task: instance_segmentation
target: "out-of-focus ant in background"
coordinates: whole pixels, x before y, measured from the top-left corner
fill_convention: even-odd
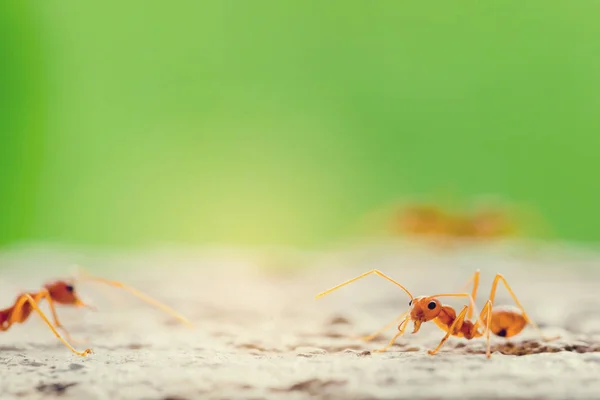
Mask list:
[[[503,210],[490,208],[470,213],[450,213],[432,205],[414,205],[402,209],[397,213],[393,228],[396,233],[404,234],[415,237],[432,236],[451,238],[480,239],[490,239],[506,237],[516,233],[516,225],[509,214]]]
[[[535,209],[528,207],[503,204],[489,201],[483,202],[479,200],[475,206],[465,211],[457,211],[427,203],[411,203],[407,205],[395,207],[391,219],[391,231],[394,236],[404,236],[414,239],[432,239],[440,243],[447,243],[460,240],[489,242],[504,239],[529,236],[547,237],[552,232]]]

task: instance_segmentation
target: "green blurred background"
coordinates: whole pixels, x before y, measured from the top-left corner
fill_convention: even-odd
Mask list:
[[[406,196],[450,193],[460,201],[489,192],[536,208],[560,239],[592,242],[600,239],[599,192],[596,178],[600,140],[600,1],[563,1],[407,2],[289,1],[114,1],[92,2],[47,0],[42,2],[4,1],[0,13],[0,246],[29,240],[100,246],[135,246],[166,243],[322,246],[356,233],[356,222],[374,210]]]

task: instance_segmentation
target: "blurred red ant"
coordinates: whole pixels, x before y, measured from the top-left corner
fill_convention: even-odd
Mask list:
[[[420,205],[422,206],[412,206],[400,212],[397,222],[396,229],[414,236],[433,236],[473,238],[485,238],[489,239],[507,236],[514,232],[514,227],[509,220],[508,216],[500,210],[489,209],[474,213],[470,215],[452,215],[432,206]]]
[[[55,303],[77,307],[87,307],[95,310],[95,308],[84,303],[77,295],[73,284],[74,280],[66,281],[62,280],[44,285],[42,290],[32,293],[26,293],[19,295],[12,306],[0,311],[0,331],[6,331],[11,328],[13,324],[24,323],[29,317],[33,311],[36,311],[59,340],[74,353],[80,356],[85,356],[93,352],[89,348],[81,352],[76,350],[58,333],[57,329],[61,329],[70,341],[73,341],[69,334],[59,321],[55,307]],[[179,320],[184,323],[191,326],[191,322],[169,307],[140,292],[137,290],[122,283],[94,277],[86,274],[82,280],[94,281],[104,283],[114,287],[118,287],[123,289],[172,315]],[[43,313],[37,305],[44,299],[48,301],[54,322],[54,326]]]
[[[433,356],[451,336],[462,337],[468,340],[485,336],[487,341],[486,357],[491,358],[490,333],[507,338],[519,334],[529,323],[542,334],[540,328],[530,319],[503,275],[497,274],[493,282],[490,296],[476,321],[470,321],[475,307],[475,300],[479,283],[480,272],[478,269],[466,285],[468,286],[473,280],[473,287],[472,294],[466,293],[451,293],[414,297],[404,286],[377,270],[373,270],[336,286],[317,295],[317,299],[368,275],[373,274],[379,275],[403,289],[410,296],[409,310],[377,332],[362,339],[369,341],[399,321],[398,332],[386,346],[376,352],[384,352],[392,346],[397,338],[403,335],[410,320],[414,323],[413,334],[418,332],[422,323],[432,321],[446,333],[436,348],[427,352]],[[505,307],[494,308],[494,302],[497,286],[499,282],[503,283],[519,308]],[[462,308],[458,315],[452,307],[441,303],[438,297],[463,297],[469,299],[469,305]],[[542,333],[543,340],[550,341],[558,338],[545,338]]]

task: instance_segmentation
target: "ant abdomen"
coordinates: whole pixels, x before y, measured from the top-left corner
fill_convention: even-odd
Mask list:
[[[521,311],[518,308],[506,306],[508,307],[498,307],[493,310],[490,329],[496,336],[505,337],[511,337],[516,335],[522,331],[527,324],[527,320]]]

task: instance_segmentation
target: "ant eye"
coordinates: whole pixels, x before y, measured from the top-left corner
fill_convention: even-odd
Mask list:
[[[437,305],[436,302],[432,301],[428,304],[428,308],[431,310],[435,309]]]
[[[73,293],[74,291],[74,287],[72,285],[68,284],[67,286],[66,284],[66,289],[69,293]]]
[[[409,306],[412,306],[412,300],[409,301]]]

